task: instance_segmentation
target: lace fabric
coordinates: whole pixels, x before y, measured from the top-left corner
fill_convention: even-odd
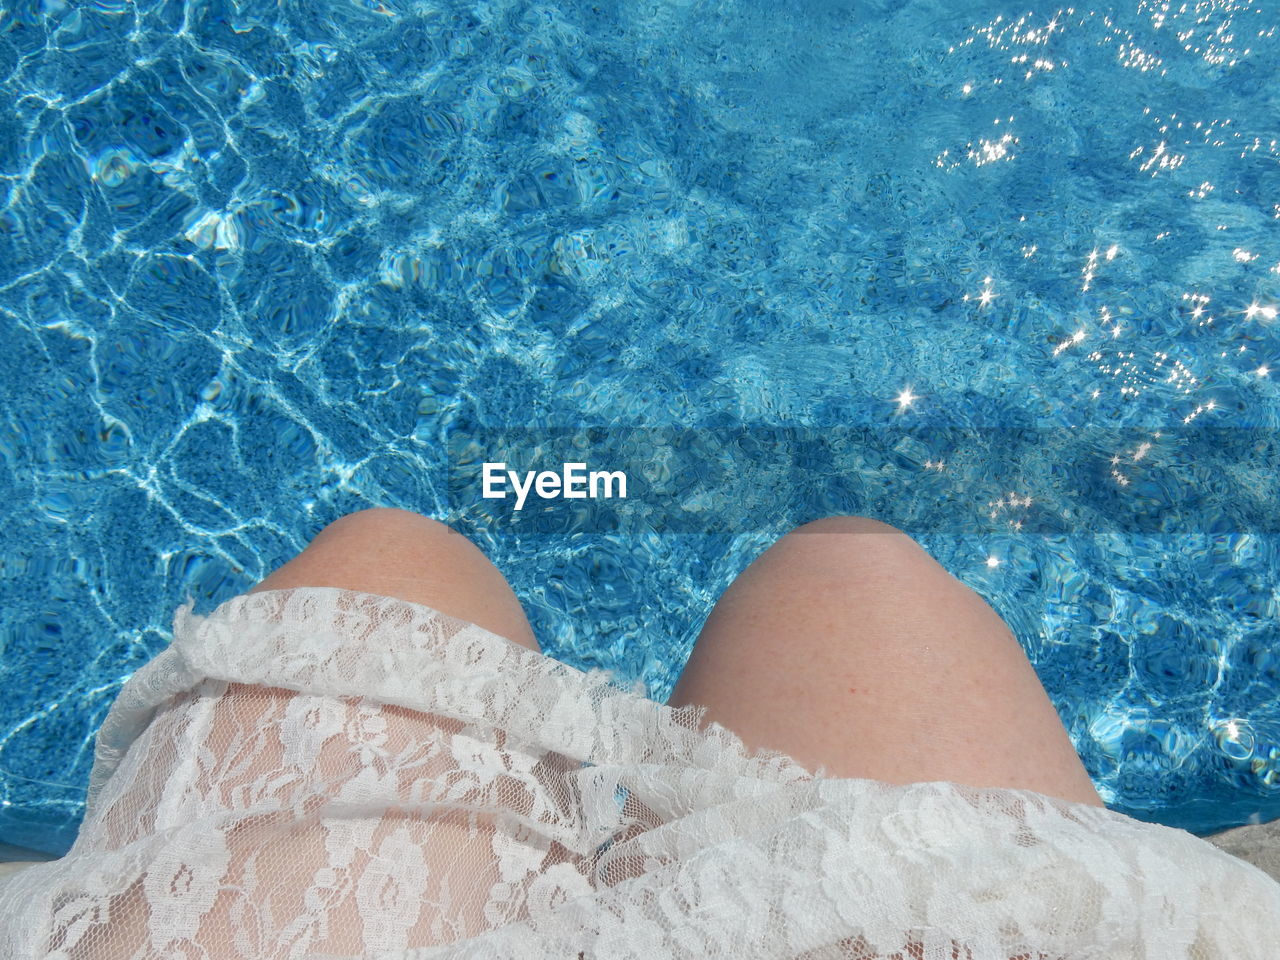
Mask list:
[[[0,956],[65,960],[275,958],[434,960],[470,958],[850,958],[862,960],[1269,960],[1280,937],[1280,883],[1189,833],[1027,791],[975,788],[944,782],[896,785],[809,772],[780,752],[754,751],[697,707],[673,709],[617,684],[606,670],[582,671],[422,605],[338,588],[303,587],[239,595],[202,618],[190,600],[175,612],[173,644],[127,681],[99,731],[85,820],[69,854],[0,880]]]

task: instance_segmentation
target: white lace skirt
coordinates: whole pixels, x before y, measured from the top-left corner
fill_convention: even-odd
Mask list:
[[[0,957],[24,958],[253,958],[520,958],[890,958],[910,960],[1274,960],[1280,937],[1280,883],[1191,834],[1022,790],[977,789],[944,782],[898,785],[811,773],[778,752],[747,752],[737,736],[714,722],[701,730],[702,708],[673,709],[614,685],[606,671],[583,672],[419,604],[336,588],[305,587],[237,596],[201,618],[190,601],[175,612],[173,645],[128,680],[99,732],[86,818],[70,853],[0,881]]]

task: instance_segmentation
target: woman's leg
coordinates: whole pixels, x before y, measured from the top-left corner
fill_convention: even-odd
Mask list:
[[[858,517],[835,517],[807,524],[778,541],[743,572],[716,604],[668,704],[706,704],[708,716],[741,736],[749,749],[768,748],[785,752],[810,769],[823,764],[831,775],[901,783],[943,780],[975,786],[1026,789],[1080,803],[1103,805],[1034,669],[1003,620],[974,592],[949,574],[908,536],[883,523]]]
[[[306,725],[321,723],[299,743],[298,695],[288,690],[233,682],[215,701],[198,757],[158,756],[183,779],[184,803],[208,807],[260,796],[263,805],[284,804],[282,812],[246,818],[227,833],[228,861],[215,905],[204,915],[193,941],[203,956],[274,958],[318,954],[356,955],[383,943],[420,947],[452,942],[488,929],[485,910],[493,890],[504,891],[492,819],[446,808],[424,817],[413,808],[427,798],[476,796],[493,785],[483,776],[469,778],[447,746],[463,722],[398,706],[350,701],[305,703]],[[248,592],[311,586],[337,587],[417,602],[539,650],[523,610],[504,578],[473,544],[444,525],[406,510],[372,509],[345,516],[322,530],[302,552]],[[68,954],[74,960],[115,960],[136,956],[152,934],[153,895],[140,883],[112,907],[110,928],[87,938]],[[381,796],[391,784],[397,799],[379,820],[326,809],[325,794],[340,793],[347,806],[359,807],[361,795]],[[186,705],[182,701],[159,713],[156,738],[178,742]],[[511,776],[502,782],[504,804],[527,811],[535,801],[523,783]],[[569,765],[563,756],[548,754],[533,769],[540,779],[560,777]],[[406,869],[419,870],[424,881],[406,890],[395,879]],[[565,849],[552,842],[545,867],[567,859]],[[520,909],[517,901],[495,906],[497,916]],[[500,854],[511,862],[514,844],[505,844]],[[334,863],[335,850],[355,850]],[[505,735],[499,732],[497,750],[506,750]]]
[[[444,524],[405,510],[379,508],[346,515],[323,529],[303,551],[248,592],[302,586],[333,586],[409,600],[473,623],[536,651],[541,651],[521,605],[505,578],[472,542]],[[493,886],[502,882],[494,846],[494,827],[482,819],[477,830],[464,818],[438,819],[428,825],[398,814],[383,826],[405,829],[423,849],[428,875],[427,888],[420,892],[422,907],[408,941],[410,946],[434,945],[473,936],[488,927],[483,911]],[[395,756],[417,744],[429,745],[462,730],[460,721],[393,707],[381,709],[389,737],[384,749]],[[368,947],[349,899],[330,919],[330,938],[312,950],[358,951]],[[418,769],[422,777],[442,780],[458,770],[458,764],[446,750]],[[542,761],[546,773],[555,777],[566,765],[561,757],[550,755]],[[546,865],[563,861],[564,850],[556,845]],[[528,803],[513,789],[508,798],[514,807]]]

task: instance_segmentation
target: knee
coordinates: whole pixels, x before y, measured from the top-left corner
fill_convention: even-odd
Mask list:
[[[331,522],[320,532],[341,531],[347,534],[356,533],[374,536],[393,532],[398,534],[408,531],[427,536],[441,536],[455,533],[446,524],[410,510],[390,507],[374,507],[354,511]]]
[[[343,516],[324,529],[314,542],[323,549],[311,552],[314,567],[324,567],[323,574],[300,571],[298,575],[313,578],[319,575],[348,587],[419,603],[483,628],[538,652],[540,648],[521,606],[501,572],[468,537],[441,522],[405,509],[371,508]]]
[[[457,556],[480,552],[466,537],[442,522],[409,510],[387,507],[377,507],[354,511],[335,520],[322,529],[312,541],[311,547],[330,547],[336,543],[342,551],[357,554],[384,550],[389,547],[416,552],[415,547],[435,555]]]
[[[803,524],[782,537],[765,555],[772,554],[801,576],[814,577],[824,581],[856,578],[861,581],[945,572],[914,539],[892,525],[863,516],[830,516]]]
[[[849,515],[836,515],[822,518],[805,523],[790,532],[794,534],[827,533],[844,534],[897,534],[906,538],[906,533],[891,525],[868,517]]]

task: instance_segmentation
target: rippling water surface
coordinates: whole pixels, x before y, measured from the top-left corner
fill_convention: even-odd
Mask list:
[[[59,3],[0,3],[0,454],[4,456],[0,636],[0,840],[61,853],[75,836],[97,728],[124,678],[166,645],[173,609],[189,591],[204,613],[292,557],[325,522],[366,505],[395,505],[459,521],[513,580],[549,653],[580,666],[611,666],[665,700],[713,598],[791,520],[766,496],[749,528],[518,536],[467,517],[451,499],[447,437],[461,430],[640,424],[717,432],[731,425],[973,429],[982,456],[937,456],[925,441],[849,465],[850,497],[832,504],[901,524],[1002,613],[1026,647],[1105,799],[1122,812],[1201,831],[1280,815],[1280,635],[1277,630],[1274,434],[1280,373],[1280,146],[1279,10],[1261,0],[1059,5],[990,2],[355,2]],[[1183,511],[1172,526],[1074,521],[1029,534],[1033,512],[1069,517],[1077,499],[1126,506],[1152,496]],[[1253,431],[1188,486],[1161,459],[1199,427]],[[1009,426],[1040,431],[1045,444],[1013,454],[990,438]]]

